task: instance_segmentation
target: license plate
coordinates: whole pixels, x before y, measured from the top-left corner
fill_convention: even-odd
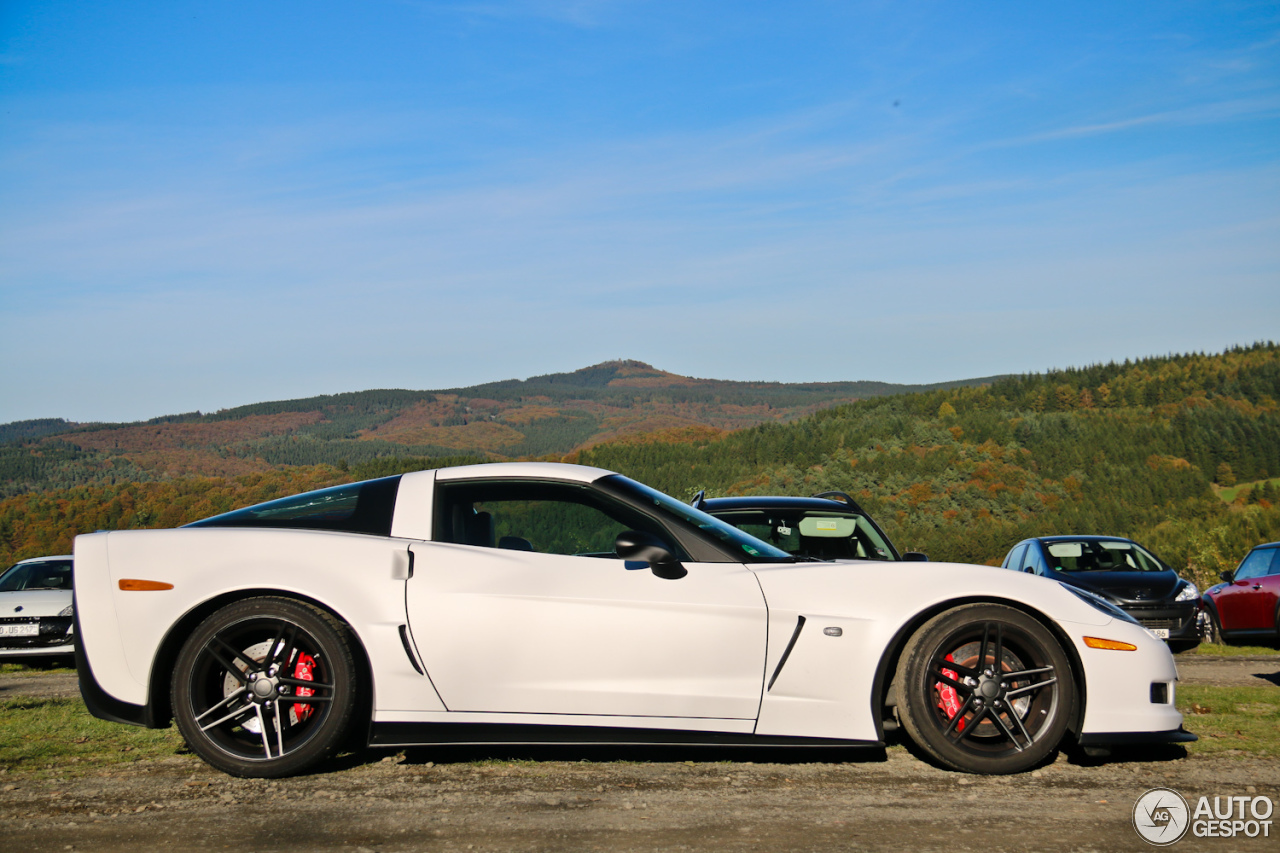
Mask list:
[[[1148,630],[1153,636],[1159,639],[1169,639],[1169,629],[1165,628],[1153,628]]]
[[[37,636],[39,633],[39,625],[34,623],[29,623],[25,624],[20,624],[0,625],[0,636],[16,637],[19,636]]]

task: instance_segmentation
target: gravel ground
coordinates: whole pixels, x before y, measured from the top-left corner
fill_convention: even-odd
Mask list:
[[[900,744],[883,751],[849,751],[513,749],[371,752],[339,759],[315,775],[276,781],[232,779],[185,755],[87,776],[34,779],[0,770],[0,851],[102,850],[375,851],[743,850],[1036,851],[1121,851],[1149,849],[1130,825],[1136,797],[1152,787],[1170,786],[1188,798],[1248,795],[1280,800],[1280,762],[1227,756],[1188,757],[1178,748],[1120,754],[1094,767],[1060,757],[1054,764],[1020,776],[987,778],[942,771],[915,758]],[[1280,685],[1280,658],[1178,658],[1184,683]],[[49,673],[0,677],[0,696],[76,694],[71,676]],[[1221,851],[1280,849],[1275,831],[1270,838],[1184,839],[1174,849]]]

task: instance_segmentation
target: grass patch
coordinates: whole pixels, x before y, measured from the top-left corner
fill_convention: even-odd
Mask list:
[[[1189,753],[1202,755],[1239,754],[1254,757],[1280,758],[1280,690],[1270,686],[1218,687],[1202,685],[1178,686],[1177,706],[1184,716],[1184,726],[1199,736],[1200,740],[1187,746]]]
[[[1217,494],[1225,503],[1232,503],[1242,491],[1249,491],[1256,487],[1260,487],[1267,482],[1280,487],[1280,478],[1273,478],[1245,483],[1241,483],[1230,487],[1214,488]]]
[[[1240,656],[1280,656],[1280,649],[1266,646],[1248,646],[1203,643],[1197,647],[1184,653],[1186,655]]]
[[[50,673],[61,674],[75,674],[74,661],[68,657],[66,660],[58,659],[49,659],[38,662],[24,663],[0,663],[0,674],[7,675],[30,676],[39,676]]]
[[[60,771],[86,771],[144,760],[164,759],[185,752],[185,745],[176,728],[155,730],[109,722],[92,717],[80,700],[67,698],[16,698],[0,701],[0,766],[11,772],[31,772],[56,768]]]

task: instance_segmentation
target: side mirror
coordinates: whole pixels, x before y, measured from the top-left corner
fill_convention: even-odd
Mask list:
[[[1219,576],[1222,580],[1229,583],[1233,582],[1234,575],[1234,571],[1222,571]]]
[[[620,533],[615,540],[615,553],[624,560],[646,562],[655,576],[664,579],[673,580],[685,577],[688,572],[675,557],[667,545],[655,536],[643,531],[630,530]]]
[[[919,562],[928,561],[927,553],[910,551],[902,553],[902,560],[909,562]]]

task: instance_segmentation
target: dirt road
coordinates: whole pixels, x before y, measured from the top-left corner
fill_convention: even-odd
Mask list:
[[[1280,801],[1280,762],[1231,757],[1179,757],[1179,750],[1121,755],[1097,767],[1074,764],[1066,758],[1027,775],[987,778],[941,771],[916,759],[901,745],[867,753],[619,749],[459,749],[361,754],[314,775],[281,781],[237,780],[212,771],[193,757],[181,756],[97,775],[33,780],[0,771],[0,851],[124,850],[350,851],[769,850],[1010,851],[1122,851],[1150,849],[1133,829],[1129,818],[1137,797],[1152,787],[1173,787],[1194,803],[1199,796],[1261,796]],[[1185,683],[1280,684],[1280,659],[1191,658],[1178,660]],[[1174,850],[1280,850],[1275,832],[1269,838],[1183,839]],[[10,678],[0,678],[0,696],[11,695]]]

